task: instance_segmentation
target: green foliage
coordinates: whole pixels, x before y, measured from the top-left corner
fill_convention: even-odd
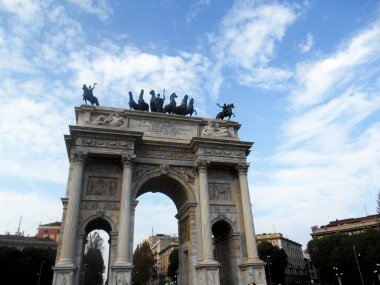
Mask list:
[[[179,267],[179,254],[178,249],[175,249],[170,253],[169,258],[168,275],[172,281],[177,281],[177,271]]]
[[[258,244],[258,253],[260,258],[264,261],[269,263],[271,275],[272,283],[279,284],[279,283],[283,284],[283,282],[285,275],[285,269],[288,263],[287,256],[284,250],[276,246],[274,246],[269,242],[265,241]],[[265,267],[267,279],[267,283],[270,284],[269,279],[269,270],[268,263]],[[268,260],[268,256],[270,257]]]
[[[103,240],[98,233],[99,232],[95,232],[87,237],[88,242],[86,245],[86,252],[84,256],[84,264],[86,265],[85,274],[85,285],[102,285],[103,283],[104,262],[102,255],[103,244]]]
[[[318,270],[321,281],[325,283],[337,283],[336,271],[332,267],[337,267],[339,272],[342,273],[342,284],[361,284],[360,276],[354,254],[353,247],[355,245],[358,260],[365,284],[378,284],[377,276],[373,273],[380,258],[380,230],[368,230],[363,233],[354,235],[338,234],[330,235],[323,238],[311,240],[308,244],[307,248],[312,261]]]
[[[134,252],[133,257],[133,263],[134,267],[132,273],[132,281],[134,285],[144,285],[148,283],[150,279],[154,279],[156,277],[154,267],[153,269],[154,263],[154,258],[151,250],[149,245],[147,241],[142,242],[144,243],[139,244]]]
[[[2,284],[38,284],[39,273],[42,265],[40,285],[52,285],[53,272],[52,267],[55,263],[56,249],[46,248],[45,249],[28,247],[21,250],[14,247],[0,247],[0,266],[2,274]]]

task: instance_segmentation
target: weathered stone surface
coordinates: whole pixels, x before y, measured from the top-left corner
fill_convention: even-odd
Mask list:
[[[235,122],[219,121],[196,117],[187,117],[121,109],[83,105],[76,108],[76,126],[69,126],[70,134],[65,136],[66,146],[70,161],[70,167],[66,197],[62,200],[64,204],[62,226],[63,240],[59,245],[53,285],[80,284],[85,237],[95,224],[109,232],[110,238],[109,285],[131,284],[134,220],[138,197],[147,192],[160,192],[172,199],[178,211],[180,265],[178,283],[184,285],[224,285],[231,284],[244,285],[252,283],[265,284],[264,264],[258,259],[254,231],[247,180],[248,166],[246,162],[252,143],[239,140],[238,134],[239,124]]]

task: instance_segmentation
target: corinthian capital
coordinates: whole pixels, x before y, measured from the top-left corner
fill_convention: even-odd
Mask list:
[[[121,160],[123,167],[124,168],[128,167],[132,167],[134,158],[137,156],[134,155],[123,155]]]
[[[77,163],[85,163],[85,161],[87,157],[87,155],[81,151],[75,150],[70,152],[70,162]]]
[[[201,161],[197,163],[196,168],[198,171],[198,173],[206,172],[208,167],[210,163],[209,161]]]
[[[236,167],[236,171],[237,170],[239,175],[247,175],[249,166],[249,163],[240,163],[242,164],[238,164]]]

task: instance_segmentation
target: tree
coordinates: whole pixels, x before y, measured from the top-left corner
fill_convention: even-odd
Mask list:
[[[103,285],[103,273],[105,268],[104,261],[102,256],[103,244],[103,240],[100,236],[98,232],[94,232],[93,234],[89,234],[87,238],[86,251],[84,257],[84,261],[85,267],[83,276],[85,285]]]
[[[168,274],[171,280],[176,282],[177,280],[177,273],[179,266],[179,254],[178,249],[175,249],[170,253],[169,258]]]
[[[144,242],[138,245],[134,252],[133,257],[133,265],[134,265],[132,273],[132,281],[134,285],[143,285],[147,284],[149,280],[155,278],[155,271],[153,267],[154,265],[154,258],[148,242],[144,240]]]
[[[320,279],[322,283],[336,283],[337,279],[336,276],[337,272],[334,268],[338,268],[338,272],[343,273],[342,278],[342,284],[361,284],[360,276],[356,261],[357,258],[365,284],[379,284],[377,277],[374,273],[376,266],[379,262],[380,258],[380,230],[369,229],[362,233],[352,235],[340,234],[329,235],[325,237],[311,240],[308,244],[307,248],[312,261],[318,270]],[[353,250],[354,245],[357,254],[356,259]]]
[[[0,266],[2,274],[1,276],[2,280],[2,284],[37,284],[38,282],[40,271],[41,273],[40,285],[52,285],[53,273],[52,266],[54,266],[56,253],[56,249],[46,248],[39,248],[27,247],[22,250],[20,250],[14,247],[0,247]]]
[[[258,253],[260,258],[264,261],[269,263],[270,269],[270,274],[272,283],[278,284],[283,282],[285,275],[285,269],[288,263],[287,256],[284,250],[276,246],[274,246],[269,242],[265,241],[258,244]],[[267,283],[270,284],[269,279],[269,274],[268,263],[266,267],[265,267],[267,279]]]

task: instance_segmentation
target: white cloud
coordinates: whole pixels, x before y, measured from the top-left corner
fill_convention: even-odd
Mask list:
[[[210,40],[212,44],[212,49],[215,56],[215,61],[219,64],[215,67],[222,69],[236,70],[239,83],[253,86],[265,88],[283,84],[283,80],[289,78],[291,72],[277,67],[270,67],[269,65],[276,55],[276,44],[282,41],[287,29],[297,18],[297,8],[284,4],[262,4],[256,1],[237,1],[224,18],[220,27],[220,36],[210,36]],[[218,93],[222,79],[219,72],[215,71],[219,85],[214,85],[213,91],[215,97]],[[267,78],[268,73],[275,76]]]
[[[192,4],[186,16],[186,23],[189,24],[190,24],[195,17],[199,14],[202,9],[206,7],[210,4],[210,0],[198,0]]]
[[[3,9],[18,16],[20,20],[26,21],[30,21],[35,20],[35,16],[38,14],[41,7],[41,1],[35,0],[0,0],[0,9]]]
[[[83,12],[90,14],[92,14],[96,16],[103,21],[107,20],[113,12],[112,8],[108,5],[106,0],[66,0],[76,5],[83,10]]]
[[[309,107],[322,102],[327,99],[341,86],[352,80],[357,76],[363,77],[368,71],[366,65],[379,59],[380,41],[380,22],[376,21],[371,27],[366,30],[361,32],[339,48],[337,52],[318,61],[304,64],[300,64],[297,68],[297,80],[301,86],[292,93],[291,101],[295,108]]]
[[[340,46],[334,54],[300,65],[297,75],[297,85],[290,98],[289,118],[283,123],[281,143],[271,160],[278,168],[254,174],[261,180],[259,185],[252,186],[257,205],[255,211],[261,215],[256,228],[271,232],[273,222],[278,231],[291,233],[296,240],[304,244],[309,240],[303,233],[311,229],[301,225],[325,224],[334,219],[340,219],[364,215],[363,206],[374,205],[380,182],[379,176],[380,170],[380,125],[377,119],[380,109],[379,85],[375,80],[380,73],[378,52],[380,45],[379,35],[380,31],[378,22],[353,36]],[[374,208],[369,212],[374,212]]]
[[[312,34],[310,33],[308,33],[307,36],[306,41],[303,42],[298,45],[298,47],[301,53],[306,53],[310,51],[314,44],[314,38]]]

